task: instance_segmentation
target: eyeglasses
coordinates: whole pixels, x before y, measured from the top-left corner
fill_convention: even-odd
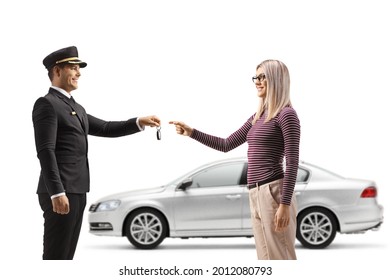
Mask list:
[[[263,73],[261,74],[260,74],[257,76],[252,77],[252,80],[255,84],[257,79],[260,83],[261,82],[264,81],[266,78],[265,74]]]

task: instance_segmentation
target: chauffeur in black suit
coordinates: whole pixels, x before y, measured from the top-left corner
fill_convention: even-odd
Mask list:
[[[47,95],[37,100],[34,106],[32,115],[34,128],[36,148],[41,168],[37,192],[40,205],[43,211],[44,221],[43,259],[62,259],[69,260],[73,259],[81,229],[83,214],[86,204],[86,194],[89,190],[90,186],[88,159],[88,146],[87,135],[107,137],[116,137],[128,135],[141,131],[146,126],[160,126],[160,119],[155,116],[132,118],[126,121],[104,121],[86,113],[85,109],[71,97],[71,92],[78,88],[78,80],[80,76],[80,69],[88,65],[78,58],[78,52],[76,47],[72,46],[55,51],[48,55],[43,61],[52,84]]]

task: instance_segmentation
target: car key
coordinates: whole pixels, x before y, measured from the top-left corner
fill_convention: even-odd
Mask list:
[[[161,127],[159,126],[160,127],[156,127],[157,131],[156,133],[157,139],[157,140],[161,140]]]

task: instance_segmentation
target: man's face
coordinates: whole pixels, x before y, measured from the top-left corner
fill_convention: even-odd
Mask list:
[[[64,66],[66,67],[56,69],[55,72],[55,84],[54,85],[59,87],[63,89],[69,93],[74,90],[78,88],[78,80],[81,75],[79,65],[75,64],[68,64]]]

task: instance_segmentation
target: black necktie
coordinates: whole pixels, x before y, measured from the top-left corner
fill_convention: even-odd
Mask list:
[[[71,96],[70,100],[71,104],[75,105],[74,104],[76,103],[73,97]]]

